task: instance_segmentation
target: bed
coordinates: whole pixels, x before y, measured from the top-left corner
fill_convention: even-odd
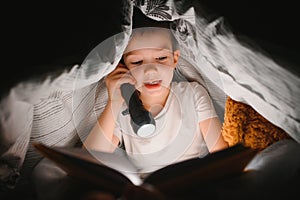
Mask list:
[[[122,0],[120,4],[118,29],[123,31],[108,38],[95,47],[86,57],[83,62],[78,64],[54,77],[49,76],[41,81],[24,81],[12,88],[6,97],[1,100],[0,167],[1,188],[10,194],[17,191],[38,199],[51,199],[57,197],[55,191],[61,191],[65,184],[58,178],[64,174],[61,170],[45,161],[32,147],[32,142],[42,142],[48,145],[74,146],[80,145],[80,141],[84,140],[104,108],[107,99],[105,85],[103,79],[118,63],[129,39],[132,29],[133,19],[138,13],[146,18],[159,21],[172,21],[170,28],[181,46],[181,53],[182,57],[177,67],[174,80],[196,81],[205,86],[211,96],[220,119],[224,118],[224,107],[227,96],[251,106],[267,119],[287,132],[294,141],[278,144],[264,153],[247,167],[254,169],[262,169],[266,174],[263,180],[250,177],[245,178],[244,183],[250,183],[257,180],[261,184],[269,184],[272,177],[278,182],[288,181],[294,177],[299,177],[300,163],[300,109],[298,105],[300,97],[300,81],[299,74],[294,72],[294,68],[284,62],[276,61],[258,45],[246,38],[237,37],[224,22],[224,18],[220,16],[211,19],[204,15],[205,8],[199,1],[132,1]],[[228,188],[223,194],[232,195],[233,191]],[[241,189],[239,195],[249,191]],[[272,176],[280,172],[282,176]],[[46,169],[49,173],[43,174]],[[25,113],[25,116],[18,113]],[[51,191],[47,190],[51,186]]]

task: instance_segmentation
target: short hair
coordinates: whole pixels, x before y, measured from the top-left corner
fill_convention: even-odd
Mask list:
[[[144,14],[139,8],[135,7],[134,8],[133,12],[132,25],[132,35],[135,33],[140,33],[142,34],[147,31],[155,31],[159,29],[159,28],[164,29],[169,31],[173,50],[179,49],[178,41],[177,40],[171,30],[171,25],[172,21],[159,21],[152,19]],[[123,55],[120,61],[123,65],[124,64]]]
[[[134,6],[132,22],[132,27],[133,33],[137,31],[141,32],[142,34],[146,31],[150,30],[152,29],[147,29],[152,27],[154,28],[153,31],[158,29],[160,28],[164,29],[169,30],[172,44],[173,51],[179,48],[178,42],[171,30],[171,25],[172,21],[159,21],[152,19],[144,14],[139,8],[135,7]]]

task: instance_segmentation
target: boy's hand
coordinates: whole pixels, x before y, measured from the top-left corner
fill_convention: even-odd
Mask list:
[[[122,104],[124,100],[121,94],[120,86],[124,83],[129,83],[134,85],[135,84],[135,80],[131,75],[127,67],[124,65],[120,63],[110,74],[108,74],[105,80],[106,85],[108,92],[108,96],[110,102],[111,100],[111,103],[116,104],[122,105]]]

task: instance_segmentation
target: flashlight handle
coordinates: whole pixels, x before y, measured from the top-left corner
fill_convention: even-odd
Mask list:
[[[141,100],[140,100],[138,91],[135,89],[134,85],[127,83],[125,83],[121,85],[121,93],[128,107],[129,112],[132,122],[132,126],[136,134],[140,127],[147,124],[151,124],[155,125],[155,123],[154,118],[153,118],[151,113],[145,109],[143,105]]]

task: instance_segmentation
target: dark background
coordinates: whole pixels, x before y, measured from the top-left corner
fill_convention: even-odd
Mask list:
[[[24,2],[12,2],[6,5],[2,5],[3,12],[1,13],[3,22],[1,26],[2,50],[1,81],[1,95],[18,82],[34,77],[39,77],[46,73],[68,68],[74,64],[80,64],[91,50],[105,39],[117,33],[119,22],[122,20],[119,15],[119,1],[105,1],[105,3],[112,4],[116,6],[106,6],[103,1],[84,1],[80,2],[74,1],[68,3],[64,3],[52,1]],[[267,3],[262,1],[254,0],[232,1],[200,0],[205,7],[214,14],[224,16],[227,22],[231,27],[234,32],[249,37],[254,40],[273,55],[279,55],[290,62],[295,63],[297,67],[299,63],[299,16],[298,6],[292,1],[282,1]]]

